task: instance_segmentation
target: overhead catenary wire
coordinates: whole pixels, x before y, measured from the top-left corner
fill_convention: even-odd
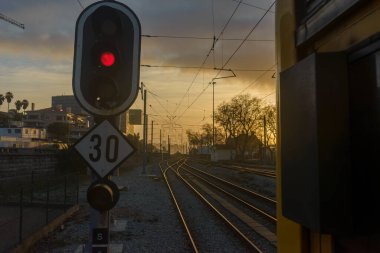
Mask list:
[[[190,36],[184,36],[166,35],[150,35],[144,34],[140,36],[142,37],[149,38],[158,38],[177,39],[186,39],[205,40],[214,40],[214,38],[212,37],[208,37]],[[255,42],[274,42],[274,40],[272,39],[249,39],[246,41]],[[241,41],[244,39],[242,38],[219,38],[220,41]]]
[[[251,35],[262,21],[268,13],[273,6],[275,5],[276,1],[274,1],[269,7],[266,11],[256,23],[245,37],[244,39],[238,46],[232,54],[224,64],[222,65],[221,69],[224,69],[229,62],[240,49],[245,42]],[[219,75],[221,71],[220,70],[214,78],[215,79]]]
[[[260,75],[247,86],[242,90],[238,93],[236,94],[238,95],[242,93],[248,89],[248,88],[257,83],[259,79],[260,79],[264,76],[269,72],[271,71],[269,70],[264,72]],[[271,69],[277,65],[275,64],[273,65],[272,65],[270,69]]]
[[[259,20],[253,27],[245,37],[245,40],[243,40],[232,54],[224,64],[221,69],[223,69],[235,55],[240,48],[257,27],[268,13],[271,8],[273,7],[276,2],[275,0],[269,7]],[[177,120],[179,120],[185,113],[199,98],[208,88],[212,84],[212,80],[206,87],[202,89],[202,90],[189,106],[177,117]],[[213,78],[213,80],[217,78],[221,71],[218,71],[217,75]],[[265,74],[268,72],[264,72],[259,78]],[[241,2],[242,1],[238,2],[241,3]]]
[[[252,4],[244,2],[243,0],[242,3],[242,4],[248,6],[252,7],[256,9],[263,10],[261,11],[266,11],[266,9]],[[240,0],[231,0],[236,2]],[[274,13],[275,12],[269,11],[270,13]]]
[[[200,67],[194,66],[185,66],[167,65],[156,65],[144,64],[139,65],[142,67],[155,68],[170,68],[189,69],[197,69]],[[233,71],[244,71],[248,72],[250,71],[254,72],[271,71],[276,71],[273,69],[274,70],[270,69],[233,69]],[[211,70],[232,71],[232,69],[224,69],[209,67],[202,67],[202,69],[209,70]]]
[[[77,0],[78,3],[83,10],[84,8],[84,7],[80,1],[81,0]]]
[[[156,94],[149,91],[147,92],[149,93],[154,96],[152,96],[159,104],[170,116],[174,117],[174,115],[169,112],[165,106],[163,106],[161,102],[156,98],[157,96]]]
[[[189,91],[194,83],[199,74],[202,69],[211,53],[215,44],[219,39],[224,32],[227,27],[235,14],[240,5],[242,0],[240,0],[238,4],[236,6],[234,10],[228,20],[219,34],[217,38],[214,39],[212,47],[211,47],[203,61],[201,65],[191,83],[188,87],[185,93],[180,100],[179,104],[174,111],[173,115],[174,113],[175,115],[179,107],[179,105],[181,105],[183,100],[189,92]]]
[[[173,102],[169,102],[166,98],[164,98],[161,96],[156,93],[158,92],[153,92],[150,87],[148,91],[151,95],[155,96],[155,100],[160,99],[170,104],[177,106],[178,104]],[[204,110],[204,108],[198,107],[194,110],[199,110],[203,112]],[[163,106],[161,102],[161,107],[163,107],[163,109],[167,108]],[[182,107],[186,107],[184,104]]]

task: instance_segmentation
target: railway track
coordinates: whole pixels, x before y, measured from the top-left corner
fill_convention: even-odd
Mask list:
[[[229,169],[238,171],[251,173],[262,176],[272,178],[276,178],[276,173],[274,169],[268,169],[256,167],[252,167],[248,166],[245,164],[229,164],[219,163],[213,164],[209,161],[197,159],[192,159],[193,161],[209,166],[215,166]]]
[[[225,179],[220,178],[209,173],[205,172],[190,165],[185,162],[182,166],[186,170],[190,173],[211,186],[212,187],[226,194],[249,207],[249,208],[258,213],[272,222],[276,223],[278,221],[275,217],[276,200],[264,195],[246,188],[240,186],[236,184]],[[269,212],[265,212],[260,209],[255,207],[253,203],[257,204],[257,201],[260,201],[271,210],[271,215]]]
[[[188,216],[183,214],[187,212],[178,203],[177,197],[181,198],[177,192],[173,190],[169,181],[174,180],[174,176],[181,181],[182,185],[186,185],[187,189],[191,191],[193,196],[195,196],[204,203],[202,208],[206,208],[214,213],[212,220],[216,220],[223,221],[226,226],[245,243],[246,251],[253,252],[276,252],[276,240],[275,229],[276,219],[273,213],[268,212],[269,206],[275,206],[274,200],[235,185],[226,182],[228,181],[212,178],[212,175],[208,175],[187,164],[185,158],[174,163],[167,163],[165,168],[161,169],[178,212],[190,239],[194,252],[210,251],[197,246],[197,233],[192,232],[195,225],[188,225],[186,221]],[[267,208],[263,210],[252,203],[252,197],[255,202],[261,201],[266,202]],[[231,241],[231,238],[226,239]],[[211,234],[215,232],[210,231]]]
[[[267,177],[272,178],[276,178],[276,173],[274,170],[268,169],[255,168],[242,166],[240,165],[234,165],[220,164],[222,165],[218,165],[218,166],[226,168],[238,170],[256,174],[258,175]]]

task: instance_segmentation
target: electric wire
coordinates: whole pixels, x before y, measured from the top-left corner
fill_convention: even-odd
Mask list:
[[[267,11],[266,10],[265,8],[262,8],[258,6],[244,2],[243,0],[242,3],[242,4],[255,8],[263,11]],[[236,2],[239,0],[231,0]],[[274,13],[275,12],[269,11],[270,13]]]
[[[77,0],[78,3],[83,10],[84,8],[84,7],[80,1],[81,0]]]
[[[170,116],[174,117],[174,115],[169,112],[166,107],[164,107],[160,101],[156,98],[157,96],[156,94],[149,91],[147,92],[149,93],[154,96],[152,96],[159,104]]]
[[[269,70],[264,72],[260,75],[247,86],[242,90],[238,93],[236,94],[238,95],[242,94],[245,91],[250,87],[258,82],[258,80],[262,78],[264,76],[269,72],[272,70]],[[277,65],[275,64],[269,69],[271,69]]]
[[[188,87],[185,93],[182,97],[179,103],[179,105],[181,105],[183,100],[189,92],[199,74],[206,62],[213,49],[214,44],[218,41],[220,37],[223,33],[229,24],[236,12],[240,5],[242,0],[240,0],[240,1],[236,6],[234,10],[226,23],[216,39],[213,41],[213,45],[210,49],[208,53],[202,63],[196,74],[191,83]],[[177,106],[173,114],[176,114],[177,110],[178,110],[179,106]]]
[[[153,68],[170,68],[189,69],[197,69],[200,67],[194,66],[185,66],[167,65],[156,65],[144,64],[139,65],[142,67]],[[273,71],[275,70],[267,69],[232,69],[235,71],[242,71],[249,72],[249,71],[256,72],[269,71]],[[215,68],[209,67],[202,67],[202,69],[209,70],[227,70],[225,69]]]
[[[248,34],[246,35],[244,39],[239,45],[228,59],[223,65],[221,69],[225,69],[224,68],[234,56],[240,49],[245,42],[249,37],[256,29],[258,26],[262,21],[268,13],[273,6],[275,5],[276,1],[274,1],[269,7],[259,20],[256,23],[252,28]],[[221,71],[219,71],[217,75],[216,75],[214,79],[217,78],[217,77]]]
[[[225,63],[221,69],[222,69],[227,65],[232,58],[241,47],[244,43],[257,27],[261,22],[267,14],[272,7],[273,7],[276,2],[275,0],[269,7],[259,20],[253,27],[250,31],[245,37],[245,40],[242,41],[237,48]],[[178,121],[185,113],[199,98],[208,88],[212,84],[212,80],[198,95],[193,101],[180,115],[177,119]],[[214,80],[216,79],[219,74],[220,74],[221,70],[217,72],[217,75],[212,79]],[[266,72],[263,73],[263,74],[258,77],[261,78]],[[244,89],[245,91],[248,87],[245,89]],[[240,0],[239,4],[241,2]]]
[[[150,91],[149,91],[154,97],[155,95],[157,99],[159,99],[163,100],[168,103],[176,106],[179,104],[172,102],[170,102],[166,99],[158,95],[156,94],[158,93],[154,93]],[[204,108],[199,107],[195,107],[195,110],[201,110],[203,113]],[[186,107],[185,105],[181,105],[181,107]]]
[[[206,40],[214,40],[214,38],[212,37],[206,37],[188,36],[184,36],[166,35],[150,35],[144,34],[140,36],[142,37],[149,38],[159,38],[178,39],[187,39]],[[274,42],[274,40],[272,39],[249,39],[246,41],[255,42]],[[240,41],[244,39],[242,38],[221,38],[218,40],[231,41]]]

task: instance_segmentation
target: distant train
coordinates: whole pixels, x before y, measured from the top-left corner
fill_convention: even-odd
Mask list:
[[[379,154],[380,132],[380,1],[348,0],[279,0],[276,7],[276,40],[277,66],[279,74],[277,92],[279,117],[277,181],[278,189],[277,222],[278,253],[344,253],[353,252],[357,253],[380,252],[380,158]]]

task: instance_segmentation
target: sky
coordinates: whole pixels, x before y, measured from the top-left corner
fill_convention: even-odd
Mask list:
[[[140,66],[140,82],[144,83],[148,91],[148,107],[149,123],[153,119],[156,130],[162,128],[164,133],[170,129],[184,133],[187,129],[198,130],[201,125],[212,122],[213,94],[211,82],[214,80],[215,109],[222,101],[228,101],[234,96],[247,93],[263,99],[264,103],[275,104],[275,93],[276,75],[275,71],[274,12],[273,0],[119,0],[134,11],[140,20],[142,29],[141,52],[141,64],[152,67]],[[14,101],[26,99],[31,103],[35,103],[36,109],[51,107],[51,96],[72,94],[72,75],[75,23],[83,8],[97,1],[89,0],[0,0],[0,13],[25,25],[25,31],[0,19],[0,95],[10,91],[14,94],[14,99],[10,107],[14,108]],[[143,108],[143,102],[139,95],[131,108]],[[219,39],[211,51],[214,36]],[[0,109],[4,112],[7,108],[6,102]],[[228,77],[234,73],[237,77]]]

